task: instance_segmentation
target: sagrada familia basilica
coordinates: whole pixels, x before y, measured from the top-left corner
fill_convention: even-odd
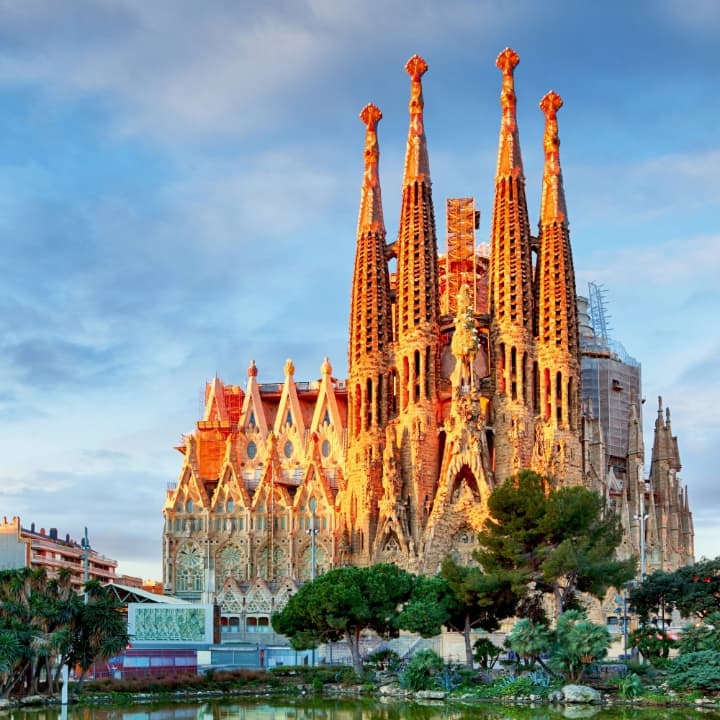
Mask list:
[[[359,115],[365,126],[364,165],[351,296],[347,380],[336,379],[328,359],[321,364],[319,381],[297,382],[292,361],[285,362],[283,383],[259,384],[257,367],[250,361],[245,387],[225,384],[217,377],[206,385],[204,416],[178,449],[184,456],[179,478],[165,498],[163,545],[165,592],[193,600],[218,603],[226,630],[267,631],[270,612],[282,606],[298,584],[339,565],[392,562],[414,572],[435,573],[446,555],[470,562],[477,534],[487,516],[487,498],[495,486],[521,469],[530,468],[562,484],[583,484],[601,493],[621,518],[626,532],[621,554],[644,553],[648,570],[674,568],[693,560],[693,528],[687,493],[679,484],[680,460],[668,413],[659,405],[649,477],[645,477],[639,386],[633,395],[613,379],[613,397],[625,395],[622,424],[624,455],[610,462],[603,424],[584,394],[582,335],[560,161],[557,113],[563,104],[560,95],[550,91],[539,104],[545,120],[543,173],[538,233],[531,234],[516,114],[514,71],[520,59],[508,48],[496,60],[502,75],[500,132],[489,253],[477,250],[474,239],[478,216],[471,197],[447,200],[447,250],[439,256],[423,110],[422,79],[428,64],[416,55],[405,66],[410,79],[409,121],[398,238],[388,243],[383,217],[377,129],[382,113],[371,103]]]

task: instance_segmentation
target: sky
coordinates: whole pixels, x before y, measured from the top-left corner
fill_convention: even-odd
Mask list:
[[[359,111],[370,101],[382,108],[380,173],[389,241],[397,231],[410,88],[403,64],[417,52],[430,64],[424,79],[425,118],[440,248],[444,250],[446,197],[474,196],[482,216],[477,242],[488,241],[500,115],[497,54],[508,45],[517,51],[518,122],[532,226],[536,227],[541,186],[543,117],[537,103],[552,88],[565,99],[557,123],[579,294],[593,280],[606,288],[612,334],[642,363],[647,463],[658,394],[670,409],[694,516],[697,556],[720,556],[720,336],[718,330],[720,259],[720,4],[713,0],[560,1],[430,0],[204,0],[3,0],[0,14],[0,514],[80,539],[86,526],[93,548],[119,561],[119,572],[160,580],[162,511],[167,485],[177,479],[183,457],[173,449],[199,418],[204,384],[214,376],[244,387],[251,358],[257,362],[260,382],[282,381],[285,358],[294,359],[297,380],[317,379],[326,354],[337,377],[345,377],[350,292],[364,143]]]

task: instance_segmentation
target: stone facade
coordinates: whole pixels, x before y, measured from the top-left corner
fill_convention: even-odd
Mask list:
[[[448,254],[439,258],[423,111],[422,77],[428,65],[416,55],[405,66],[411,81],[408,134],[397,241],[386,241],[379,176],[378,107],[369,104],[360,115],[365,127],[364,167],[351,298],[347,381],[336,379],[326,358],[318,381],[296,382],[292,362],[286,361],[284,383],[258,384],[255,363],[250,363],[246,388],[214,380],[206,386],[204,417],[178,448],[184,459],[178,482],[167,493],[164,508],[164,582],[166,592],[190,599],[221,604],[227,626],[249,631],[267,627],[267,618],[301,583],[335,566],[390,561],[415,572],[434,573],[448,553],[468,562],[487,513],[487,498],[495,485],[522,468],[530,467],[563,484],[586,484],[618,500],[622,495],[608,489],[601,427],[591,413],[582,413],[578,314],[568,220],[560,166],[557,112],[563,101],[551,92],[540,102],[545,118],[545,161],[538,237],[531,236],[515,107],[514,71],[519,57],[509,48],[497,57],[502,76],[500,138],[489,254],[461,251],[463,233],[448,232]],[[659,443],[647,497],[652,506],[659,490],[669,498],[647,524],[651,548],[671,566],[692,558],[692,524],[686,497],[677,484],[679,461],[673,440]],[[456,224],[471,228],[476,220],[472,198],[449,204]],[[634,500],[628,495],[628,506],[618,503],[629,533],[633,533]]]

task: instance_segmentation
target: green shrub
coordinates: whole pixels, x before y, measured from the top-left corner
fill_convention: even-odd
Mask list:
[[[473,644],[473,659],[478,662],[481,668],[485,670],[492,669],[496,663],[502,650],[493,643],[487,638],[480,638]]]
[[[399,670],[401,663],[398,653],[388,648],[384,648],[375,652],[368,656],[366,665],[367,664],[379,670],[384,670],[386,669],[392,672],[396,672]]]
[[[526,697],[533,694],[538,694],[539,689],[534,686],[532,680],[529,676],[520,676],[516,677],[509,677],[501,679],[497,684],[493,683],[497,692],[496,697]]]
[[[412,657],[400,678],[400,686],[412,691],[435,689],[441,686],[441,677],[445,667],[442,658],[432,650],[426,649],[418,652]]]
[[[720,652],[708,650],[688,653],[681,655],[670,662],[668,668],[668,681],[670,686],[675,689],[694,690],[700,690],[706,692],[720,691]]]
[[[679,649],[682,654],[708,650],[720,652],[720,613],[713,613],[704,618],[702,624],[694,625],[689,625],[685,627],[679,642]]]
[[[522,618],[516,622],[513,628],[506,638],[505,643],[518,657],[518,668],[533,668],[539,659],[541,654],[549,650],[551,642],[551,635],[545,623],[536,623],[527,618]]]
[[[617,687],[619,696],[624,699],[632,699],[637,697],[643,692],[643,682],[637,674],[630,672],[618,681]]]
[[[610,644],[610,636],[605,627],[593,623],[586,618],[584,612],[575,610],[570,610],[563,613],[558,619],[554,633],[551,660],[552,667],[564,673],[569,682],[579,682],[582,678],[587,667],[591,663],[604,657]]]
[[[649,625],[638,628],[630,634],[630,640],[633,647],[637,647],[644,657],[648,659],[652,662],[659,658],[668,658],[670,650],[676,645],[676,641],[664,630]]]

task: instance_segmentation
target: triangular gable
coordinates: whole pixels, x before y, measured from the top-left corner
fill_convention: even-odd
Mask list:
[[[272,594],[266,581],[260,578],[257,578],[246,594],[246,611],[248,614],[261,613],[269,613],[273,607],[272,602]]]
[[[322,376],[312,420],[310,427],[311,432],[316,432],[332,430],[338,437],[342,435],[344,428],[341,414],[337,403],[331,375],[332,367],[326,356],[321,367]]]
[[[235,510],[250,508],[251,504],[250,496],[244,484],[239,478],[237,470],[232,462],[228,462],[224,466],[220,476],[220,480],[213,494],[211,505],[214,511],[219,501],[226,504],[229,497],[239,506]]]
[[[176,489],[166,503],[166,507],[174,508],[180,500],[183,505],[190,499],[197,504],[199,508],[206,509],[210,507],[210,499],[204,485],[198,478],[197,441],[194,435],[189,435],[186,442],[186,458]]]
[[[310,436],[310,461],[307,466],[293,501],[293,505],[296,509],[302,504],[306,504],[310,497],[319,495],[332,517],[335,500],[335,495],[326,478],[320,455],[319,438],[315,432]]]
[[[381,522],[373,546],[373,558],[386,552],[386,546],[394,541],[397,545],[399,552],[404,556],[409,555],[409,548],[404,536],[404,531],[402,524],[394,510],[392,510]]]
[[[296,594],[299,589],[300,585],[290,578],[286,578],[281,585],[276,591],[275,596],[275,609],[278,611],[283,609],[291,597]]]
[[[270,443],[270,447],[269,456],[257,487],[252,498],[252,508],[255,509],[260,502],[264,501],[267,506],[271,499],[274,499],[277,508],[288,508],[292,507],[292,498],[287,488],[282,475],[281,466],[277,453],[273,436]]]
[[[216,375],[211,383],[206,384],[206,389],[205,408],[203,420],[207,422],[229,422],[229,418],[225,402],[224,384]]]
[[[244,609],[244,595],[237,583],[233,578],[227,578],[222,589],[217,595],[217,602],[223,609],[227,613],[241,613]]]
[[[167,494],[163,510],[175,511],[177,502],[179,497],[184,496],[185,491],[184,487],[187,483],[192,471],[189,465],[188,457],[186,454],[184,462],[179,475],[177,484],[173,490]]]
[[[252,433],[259,432],[264,439],[267,436],[268,432],[267,420],[262,401],[259,386],[257,382],[257,368],[254,360],[252,360],[248,372],[248,381],[244,400],[239,422],[239,427],[247,433]]]
[[[303,438],[305,433],[305,422],[301,405],[298,398],[296,385],[294,381],[294,364],[288,359],[284,365],[285,379],[282,392],[275,419],[274,431],[278,436],[287,434],[293,429],[299,438]]]

